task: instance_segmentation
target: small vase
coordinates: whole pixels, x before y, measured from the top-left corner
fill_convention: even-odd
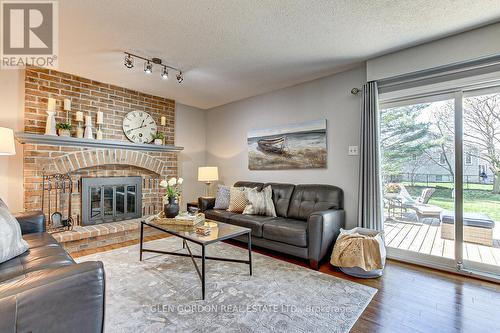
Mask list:
[[[155,139],[154,142],[155,145],[162,145],[163,144],[163,140],[161,139]]]
[[[173,218],[177,216],[179,212],[179,205],[176,198],[174,197],[170,198],[168,203],[164,205],[164,211],[165,217],[169,218]]]

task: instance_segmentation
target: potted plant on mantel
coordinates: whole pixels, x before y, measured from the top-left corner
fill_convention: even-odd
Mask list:
[[[70,137],[71,135],[71,133],[72,125],[68,123],[57,123],[56,127],[58,131],[59,136],[64,137]]]
[[[173,218],[177,216],[179,212],[179,197],[181,193],[181,186],[184,180],[180,177],[177,179],[173,177],[168,180],[162,180],[160,183],[160,187],[166,188],[166,193],[163,199],[164,205],[164,211],[165,217],[169,218]]]
[[[157,133],[153,135],[154,143],[156,145],[162,145],[165,137],[163,133],[159,132],[157,132]]]

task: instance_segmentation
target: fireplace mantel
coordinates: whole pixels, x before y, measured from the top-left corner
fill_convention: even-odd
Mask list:
[[[169,145],[142,144],[115,140],[101,140],[67,137],[53,136],[21,132],[15,134],[16,140],[22,144],[39,144],[44,145],[67,146],[77,147],[94,148],[127,149],[154,152],[181,152],[184,148],[179,146]]]

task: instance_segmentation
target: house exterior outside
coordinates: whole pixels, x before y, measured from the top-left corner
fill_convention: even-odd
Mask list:
[[[428,183],[453,182],[452,176],[448,170],[448,164],[446,161],[446,156],[439,151],[434,151],[430,157],[421,157],[417,161],[409,162],[403,166],[401,175],[396,176],[392,176],[392,181],[424,182]],[[463,172],[465,183],[483,183],[492,184],[494,180],[494,176],[488,164],[485,160],[478,157],[477,149],[465,149]],[[453,156],[447,156],[449,164],[454,168],[455,161]],[[486,180],[481,176],[483,172],[487,175]]]

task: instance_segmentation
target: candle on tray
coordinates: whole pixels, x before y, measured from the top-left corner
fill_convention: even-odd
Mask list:
[[[164,116],[162,116],[160,120],[161,126],[165,126],[166,124],[166,117]]]
[[[97,119],[96,123],[99,124],[103,124],[103,112],[99,111],[97,113]]]
[[[84,118],[83,120],[83,112],[79,111],[77,111],[76,114],[76,121],[81,122],[83,122]]]
[[[48,111],[55,111],[56,105],[56,100],[53,98],[49,98],[48,101]]]
[[[71,111],[71,100],[69,99],[64,99],[64,110],[67,111]]]

